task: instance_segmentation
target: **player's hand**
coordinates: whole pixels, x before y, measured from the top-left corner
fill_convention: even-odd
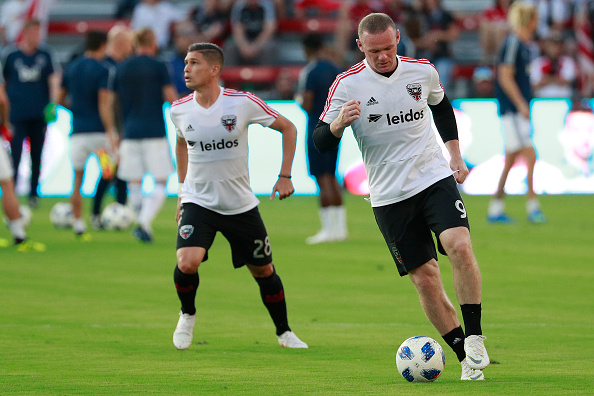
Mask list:
[[[277,192],[280,200],[287,198],[293,194],[295,190],[294,189],[291,179],[284,177],[279,177],[274,187],[271,195],[269,200],[273,200]]]
[[[454,171],[454,176],[457,183],[462,184],[465,180],[469,172],[464,160],[460,157],[457,158],[452,158],[450,161],[450,169]]]
[[[349,126],[356,120],[360,118],[361,109],[360,108],[360,101],[350,100],[342,105],[340,112],[336,120],[337,126],[343,129]]]

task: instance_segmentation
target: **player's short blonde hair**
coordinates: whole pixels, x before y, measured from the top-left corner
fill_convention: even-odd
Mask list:
[[[530,22],[538,16],[538,12],[536,6],[530,3],[523,1],[514,1],[511,5],[508,11],[508,22],[512,28],[519,28],[527,26]]]
[[[382,13],[371,13],[364,17],[360,22],[358,28],[358,35],[360,40],[364,31],[371,34],[376,34],[381,33],[385,31],[391,26],[396,32],[396,27],[394,22],[391,17],[386,14]]]
[[[154,31],[151,29],[146,27],[140,29],[135,32],[134,37],[134,43],[135,47],[139,47],[141,48],[149,46],[156,42],[156,37]]]

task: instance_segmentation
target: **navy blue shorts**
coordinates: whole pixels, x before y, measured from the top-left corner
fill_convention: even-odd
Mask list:
[[[418,194],[403,201],[388,205],[373,208],[377,223],[382,233],[401,276],[405,276],[412,270],[424,264],[432,259],[438,259],[432,232],[436,236],[439,253],[446,254],[439,240],[439,235],[445,230],[461,226],[469,228],[468,216],[454,177],[450,176],[437,182]]]
[[[236,269],[246,264],[262,266],[272,263],[271,248],[267,232],[257,207],[243,213],[235,215],[223,215],[192,203],[183,203],[180,212],[180,221],[178,225],[177,242],[177,249],[185,247],[201,247],[207,250],[203,262],[208,259],[208,251],[214,241],[216,235],[219,230],[228,241],[231,247],[233,265]]]

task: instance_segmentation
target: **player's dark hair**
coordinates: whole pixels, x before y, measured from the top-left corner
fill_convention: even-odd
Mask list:
[[[221,66],[221,70],[224,65],[224,55],[222,49],[218,45],[210,43],[192,43],[188,48],[188,53],[193,52],[200,52],[209,65],[217,64]]]
[[[302,40],[303,45],[306,50],[315,51],[313,52],[318,51],[323,47],[324,43],[324,41],[322,35],[318,33],[310,33],[306,35],[305,35],[303,39]]]
[[[107,40],[107,35],[105,32],[97,30],[91,30],[86,34],[85,41],[85,50],[90,51],[97,51],[102,45],[106,44]]]
[[[382,13],[371,13],[363,18],[360,22],[358,28],[358,33],[359,39],[361,39],[362,33],[365,32],[372,34],[376,34],[381,33],[385,31],[391,26],[395,31],[397,30],[394,22],[391,17],[386,14]]]

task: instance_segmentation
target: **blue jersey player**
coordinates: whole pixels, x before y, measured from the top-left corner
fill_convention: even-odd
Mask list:
[[[523,158],[527,168],[527,196],[526,208],[529,222],[538,224],[546,222],[546,218],[542,212],[533,187],[533,176],[536,159],[536,153],[531,138],[531,128],[529,103],[532,98],[532,94],[528,72],[529,63],[531,59],[529,46],[538,25],[538,13],[535,6],[525,2],[516,2],[510,7],[508,18],[512,31],[503,43],[497,68],[497,79],[495,89],[496,96],[498,100],[505,141],[505,162],[495,195],[489,205],[487,219],[491,223],[511,223],[515,221],[505,213],[504,188],[509,173],[512,167],[519,159]]]
[[[2,62],[3,66],[2,71],[5,82],[6,91],[11,104],[10,119],[14,129],[14,134],[11,144],[11,149],[16,182],[22,151],[24,139],[29,138],[31,161],[31,173],[29,199],[30,206],[37,207],[38,203],[38,188],[41,164],[41,157],[47,125],[45,120],[44,111],[50,103],[50,98],[55,98],[55,92],[59,76],[59,67],[48,48],[40,46],[40,22],[33,18],[24,24],[22,32],[22,38],[18,45],[7,47],[3,53]]]
[[[83,55],[75,60],[66,68],[63,78],[58,103],[69,108],[72,112],[71,157],[74,168],[74,188],[70,200],[72,205],[74,218],[73,227],[75,234],[85,240],[89,239],[85,222],[82,218],[82,196],[80,191],[83,180],[85,164],[89,156],[102,150],[106,152],[115,153],[118,145],[117,138],[115,131],[108,88],[109,72],[107,65],[103,62],[107,39],[107,35],[100,31],[89,31],[85,39],[85,51]],[[67,96],[70,100],[67,104]]]
[[[177,93],[173,85],[166,65],[155,58],[158,51],[157,41],[152,30],[147,27],[135,33],[136,53],[118,65],[111,89],[115,92],[119,101],[119,107],[123,117],[123,137],[120,147],[120,162],[117,176],[128,182],[131,205],[136,212],[138,225],[133,232],[134,236],[141,241],[147,243],[152,243],[152,222],[164,203],[167,178],[174,171],[167,138],[162,106],[165,101],[172,103],[177,99]],[[143,197],[140,184],[145,173],[151,173],[155,180],[155,188],[151,195]]]

